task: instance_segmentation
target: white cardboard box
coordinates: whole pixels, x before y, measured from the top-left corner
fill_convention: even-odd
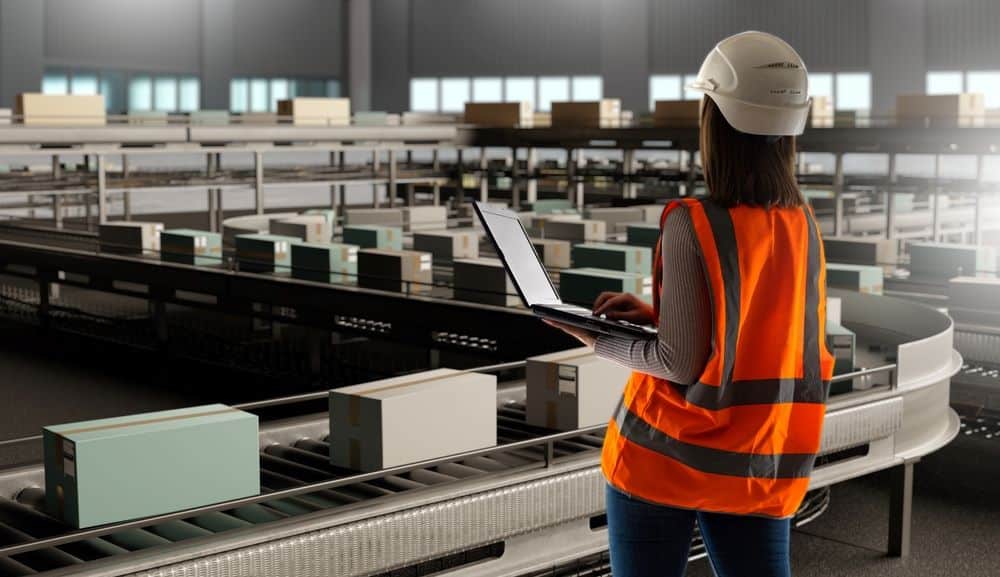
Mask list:
[[[449,369],[439,369],[420,373],[331,390],[329,399],[331,463],[335,466],[368,472],[493,446],[497,441],[496,376]]]
[[[413,246],[414,250],[428,252],[432,254],[435,261],[449,262],[456,259],[479,258],[479,235],[474,231],[434,231],[432,232],[418,232],[413,235],[414,242]]]
[[[344,225],[373,225],[402,227],[404,223],[403,210],[399,208],[376,208],[364,209],[359,208],[357,209],[350,209],[346,211],[344,218]]]
[[[101,224],[98,232],[100,248],[102,252],[121,254],[142,254],[146,251],[159,252],[160,248],[160,235],[164,227],[163,223],[155,222],[121,221]]]
[[[527,395],[526,399],[527,421],[533,425],[559,430],[570,430],[606,424],[611,417],[615,407],[621,396],[631,371],[626,368],[596,356],[590,348],[585,347],[533,357],[527,359]]]
[[[447,229],[447,208],[443,206],[421,206],[417,207],[407,207],[401,209],[402,214],[404,231],[408,232],[412,232],[432,230],[442,230]]]
[[[106,113],[104,101],[104,97],[100,95],[62,95],[31,93],[22,93],[17,96],[15,106],[15,115],[22,115],[22,123],[26,125],[45,126],[87,126],[104,125],[106,121]]]
[[[315,242],[326,243],[330,241],[332,232],[329,221],[325,215],[300,215],[289,218],[269,221],[269,230],[270,234],[296,237],[306,242]]]
[[[531,241],[536,251],[542,259],[544,266],[554,268],[569,268],[571,265],[571,244],[569,241],[556,239],[544,239],[532,238]]]
[[[581,242],[596,241],[603,242],[607,240],[607,225],[604,221],[588,220],[569,221],[559,220],[551,220],[545,223],[544,232],[545,238],[560,239],[575,242]]]
[[[343,126],[350,125],[350,98],[304,97],[298,97],[278,101],[278,115],[291,117],[292,124],[299,126]]]

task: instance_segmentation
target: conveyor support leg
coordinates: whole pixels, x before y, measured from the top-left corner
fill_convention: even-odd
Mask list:
[[[264,177],[263,154],[260,150],[254,153],[255,177],[255,210],[257,215],[264,214]]]
[[[526,170],[527,174],[526,197],[526,202],[533,205],[537,200],[537,192],[538,182],[536,173],[537,169],[537,160],[538,156],[537,149],[533,148],[528,148],[527,153]]]
[[[889,525],[888,542],[888,555],[894,557],[906,557],[910,554],[912,514],[913,481],[915,460],[905,462],[890,471],[891,476]]]
[[[843,153],[838,152],[835,156],[835,169],[833,182],[834,204],[833,236],[841,236],[844,232],[844,208],[843,204],[844,174]]]
[[[107,221],[107,194],[106,171],[106,164],[104,155],[102,154],[97,156],[97,183],[98,205],[98,220],[99,224],[105,224]]]
[[[518,150],[515,146],[512,150],[511,182],[511,193],[513,210],[518,211],[520,208],[520,179],[518,155]]]

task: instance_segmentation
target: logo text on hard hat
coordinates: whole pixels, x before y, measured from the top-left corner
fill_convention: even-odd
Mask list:
[[[761,65],[754,67],[757,69],[799,69],[800,65],[792,62],[784,61]]]

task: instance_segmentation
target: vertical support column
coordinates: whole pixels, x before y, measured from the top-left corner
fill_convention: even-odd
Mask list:
[[[533,205],[537,200],[537,195],[538,181],[536,172],[537,170],[537,162],[538,156],[537,149],[533,148],[527,148],[526,170],[527,174],[526,197],[526,202]]]
[[[633,177],[635,170],[635,150],[627,147],[623,152],[623,176],[622,197],[627,199],[636,198],[636,186],[633,181]]]
[[[215,203],[216,209],[216,232],[222,232],[223,230],[224,215],[223,192],[223,188],[215,188],[216,199]]]
[[[340,184],[338,187],[338,197],[337,202],[338,210],[338,214],[343,218],[345,214],[346,204],[346,184]],[[337,153],[337,161],[338,169],[341,174],[340,177],[343,178],[343,173],[345,169],[345,165],[346,155],[345,151],[342,150]]]
[[[571,202],[575,202],[575,180],[576,170],[574,153],[573,149],[566,149],[566,169],[567,187],[566,185],[567,199]]]
[[[582,212],[585,202],[585,184],[582,178],[577,178],[578,181],[575,185],[575,199],[574,203],[577,209]],[[585,161],[582,150],[574,150],[575,157],[574,161],[577,171],[584,167]]]
[[[53,180],[57,180],[62,178],[62,169],[59,155],[53,155],[52,160],[52,170]]]
[[[256,214],[260,215],[264,213],[264,174],[263,155],[262,151],[254,151],[255,182],[255,210]]]
[[[97,178],[98,210],[98,224],[104,224],[107,222],[107,194],[106,171],[106,163],[104,154],[97,155]]]
[[[886,238],[889,239],[895,238],[896,222],[895,189],[895,185],[897,182],[897,157],[896,153],[889,153],[888,181],[888,185],[886,189]]]
[[[415,203],[415,183],[407,183],[405,187],[406,191],[406,202],[408,207],[413,207]],[[435,205],[437,204],[435,201]]]
[[[835,155],[835,167],[833,183],[834,203],[834,215],[833,232],[834,236],[841,236],[844,231],[844,215],[843,198],[844,180],[843,153],[837,152]]]
[[[488,202],[489,192],[489,173],[488,169],[489,165],[485,147],[480,147],[480,161],[479,165],[480,171],[480,196],[479,200],[484,203]]]
[[[456,151],[457,158],[456,163],[457,169],[456,176],[457,180],[456,189],[457,193],[455,199],[455,205],[458,206],[464,203],[464,149],[458,148]]]
[[[436,178],[440,173],[440,168],[439,151],[436,147],[432,152],[432,170]],[[440,183],[436,181],[432,184],[433,202],[434,206],[439,206],[441,201],[440,194]]]
[[[130,170],[129,163],[127,154],[123,153],[121,161],[122,163],[122,178],[125,179],[129,178]]]
[[[982,230],[983,226],[982,217],[983,212],[982,207],[982,199],[983,189],[982,185],[984,160],[982,154],[977,154],[976,159],[976,189],[974,193],[974,218],[971,243],[977,245],[982,244]]]
[[[695,160],[696,150],[687,150],[686,155],[688,160],[687,171],[687,176],[685,196],[693,196],[695,192],[695,188],[697,176],[696,164]]]
[[[936,153],[934,165],[934,177],[930,189],[929,200],[932,213],[932,229],[931,234],[933,242],[939,242],[941,235],[941,220],[939,200],[940,173],[941,163],[941,155]]]
[[[390,149],[388,152],[389,175],[387,188],[388,202],[390,208],[394,207],[397,193],[398,170],[396,153],[396,149]]]
[[[131,191],[127,189],[123,191],[123,216],[124,220],[129,221],[131,220]]]
[[[215,189],[213,188],[207,188],[207,194],[208,208],[207,208],[209,228],[209,232],[218,232],[217,225],[217,213]]]
[[[216,174],[216,165],[215,163],[216,157],[215,153],[209,152],[206,156],[206,176],[209,178],[214,178]],[[124,156],[123,161],[124,163]]]
[[[915,461],[908,461],[891,470],[890,506],[888,540],[888,555],[895,557],[906,557],[910,554],[912,514],[913,478]]]
[[[378,196],[378,183],[377,183],[379,167],[379,158],[380,154],[378,149],[373,149],[372,154],[372,191],[373,197],[372,204],[373,208],[379,208],[380,204]]]
[[[59,229],[63,229],[63,221],[62,198],[61,194],[53,194],[52,199],[53,221],[55,228]]]
[[[518,155],[518,151],[517,147],[512,147],[512,154],[511,179],[511,190],[512,206],[515,211],[520,210],[520,176]]]

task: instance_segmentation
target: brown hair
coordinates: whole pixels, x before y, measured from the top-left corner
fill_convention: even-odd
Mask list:
[[[795,153],[796,145],[794,136],[783,136],[772,142],[768,137],[740,132],[733,128],[710,97],[705,96],[702,104],[700,138],[700,151],[705,181],[711,200],[724,207],[743,205],[762,207],[797,207],[805,204],[797,182],[795,168]]]

